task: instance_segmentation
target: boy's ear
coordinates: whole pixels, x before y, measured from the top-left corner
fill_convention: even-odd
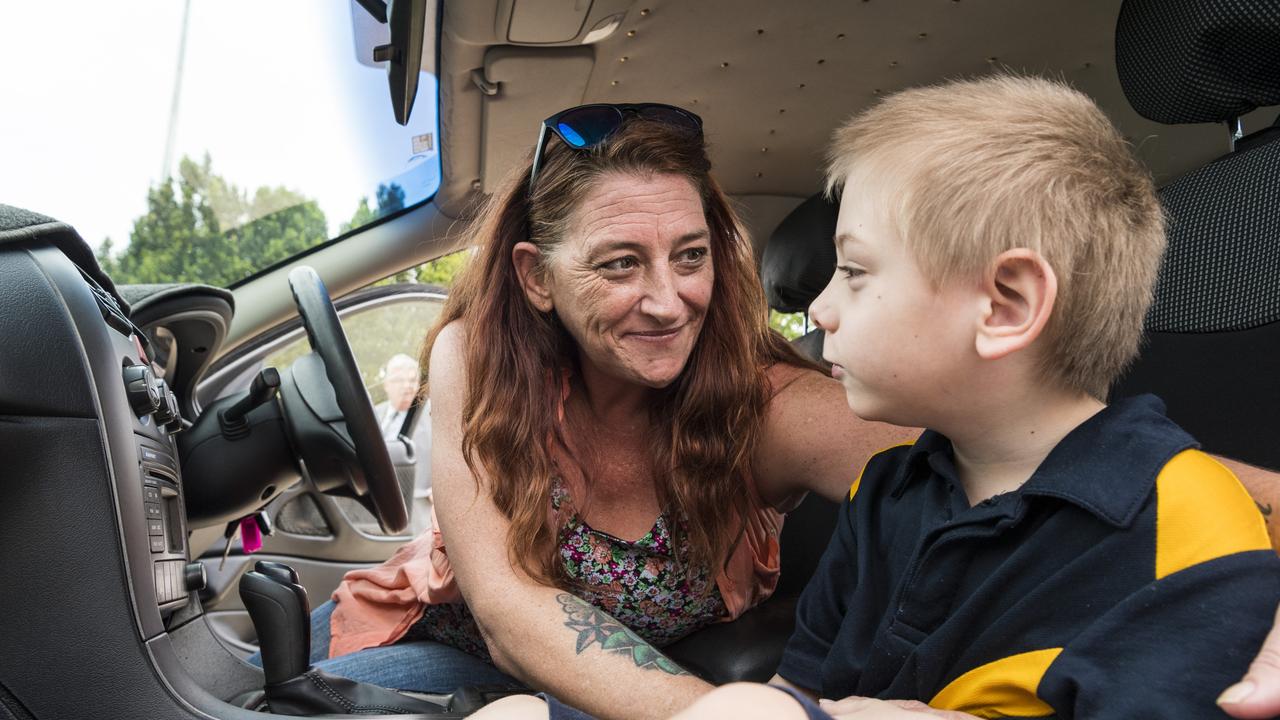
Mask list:
[[[1025,248],[1019,248],[1004,252],[997,256],[988,268],[981,290],[981,314],[976,336],[976,350],[981,358],[989,360],[999,359],[1029,346],[1042,332],[1052,312],[1057,292],[1056,276],[1051,266],[1039,253]]]
[[[550,312],[554,306],[549,288],[546,283],[542,254],[539,248],[531,242],[518,242],[512,249],[512,260],[518,279],[529,302],[541,312]]]

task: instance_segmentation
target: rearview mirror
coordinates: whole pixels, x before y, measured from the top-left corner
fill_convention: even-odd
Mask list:
[[[436,6],[436,0],[351,0],[353,38],[357,60],[364,66],[386,66],[393,113],[398,124],[407,125],[416,96],[420,72],[434,69],[435,44],[434,33],[426,37],[427,18]],[[423,67],[424,45],[426,49],[429,67]]]

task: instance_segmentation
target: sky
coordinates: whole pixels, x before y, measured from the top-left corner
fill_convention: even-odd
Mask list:
[[[435,78],[422,73],[417,100],[407,129],[394,123],[385,70],[356,62],[352,0],[190,0],[190,14],[171,171],[184,154],[198,160],[208,151],[215,172],[244,189],[282,185],[317,201],[329,220],[331,237],[355,211],[362,195],[372,199],[378,183],[397,178],[410,190],[410,203],[433,193],[439,176]],[[164,152],[174,91],[184,0],[48,0],[44,2],[6,2],[0,10],[0,203],[40,212],[72,224],[94,248],[108,235],[118,249],[126,243],[134,219],[145,213],[147,189],[164,177]],[[432,134],[431,151],[414,153],[412,137]]]

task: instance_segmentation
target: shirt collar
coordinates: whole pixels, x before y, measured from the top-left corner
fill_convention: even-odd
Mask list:
[[[1120,400],[1108,406],[1070,432],[1050,453],[1019,491],[1024,496],[1052,497],[1075,504],[1116,527],[1128,527],[1148,496],[1157,476],[1169,459],[1179,452],[1198,445],[1192,437],[1165,416],[1164,403],[1152,395],[1143,395]],[[925,431],[910,450],[894,481],[892,493],[896,498],[914,480],[937,476],[958,483],[951,460],[951,443],[946,437],[933,431]],[[1118,475],[1127,480],[1117,483]]]

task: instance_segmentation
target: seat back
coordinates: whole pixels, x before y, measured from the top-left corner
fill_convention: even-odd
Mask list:
[[[760,274],[770,308],[781,313],[807,312],[809,306],[823,290],[833,273],[836,257],[833,241],[839,205],[818,194],[801,203],[781,222],[766,244],[761,259]],[[822,331],[815,329],[792,342],[805,357],[822,364]]]
[[[797,206],[779,225],[766,244],[761,261],[761,277],[770,307],[782,313],[805,312],[829,281],[836,263],[836,255],[833,241],[839,205],[822,195],[815,195]],[[833,503],[811,493],[787,518],[780,539],[782,573],[777,593],[781,598],[798,595],[811,576],[834,528],[837,506]],[[792,342],[803,355],[822,364],[822,331],[815,329]],[[857,469],[850,468],[850,480]]]
[[[780,582],[772,598],[730,623],[713,624],[664,649],[671,657],[687,669],[714,684],[738,681],[765,682],[774,674],[794,625],[795,606],[798,596],[811,577],[835,527],[837,505],[811,492],[786,520],[780,538]],[[780,223],[766,245],[761,260],[761,277],[771,309],[786,313],[806,311],[809,305],[824,288],[835,266],[834,233],[837,206],[818,195],[802,203]],[[794,341],[805,356],[821,363],[822,332],[816,330]],[[850,481],[857,469],[850,468]]]
[[[1168,223],[1168,247],[1147,321],[1147,340],[1140,358],[1113,391],[1115,397],[1151,391],[1165,399],[1170,416],[1200,440],[1207,450],[1274,469],[1280,468],[1280,382],[1280,156],[1280,127],[1273,126],[1236,141],[1234,151],[1168,184],[1160,192]],[[1117,26],[1117,68],[1129,102],[1144,116],[1164,123],[1221,122],[1231,125],[1242,114],[1280,101],[1280,16],[1270,0],[1219,3],[1160,0],[1125,0]]]

